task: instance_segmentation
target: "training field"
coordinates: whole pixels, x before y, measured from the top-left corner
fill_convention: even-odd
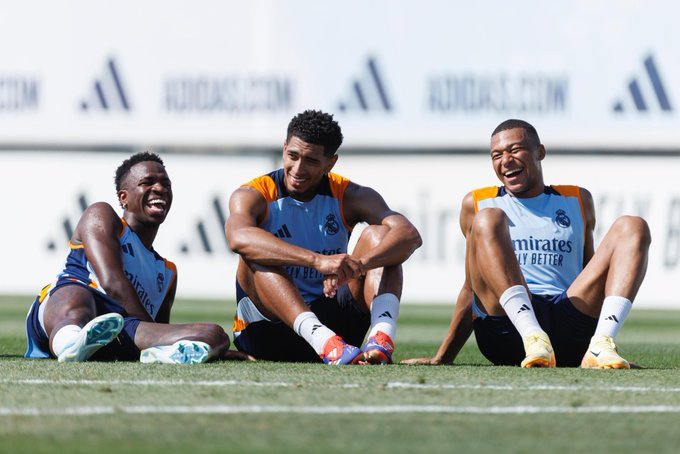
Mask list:
[[[324,365],[224,362],[193,366],[144,365],[139,363],[59,364],[54,360],[30,361],[21,358],[25,348],[23,324],[29,298],[1,297],[0,306],[0,452],[166,453],[171,452],[336,452],[340,453],[457,452],[678,452],[680,438],[680,311],[634,310],[618,339],[626,357],[647,368],[627,371],[610,371],[567,369],[528,369],[489,366],[471,340],[454,366],[329,367]],[[433,354],[448,325],[451,307],[404,305],[400,316],[396,359]],[[234,307],[221,301],[177,301],[173,321],[217,320],[227,327]]]

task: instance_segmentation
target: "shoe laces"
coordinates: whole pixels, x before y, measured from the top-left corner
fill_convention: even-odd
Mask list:
[[[599,336],[594,343],[597,346],[608,350],[610,349],[617,353],[620,353],[624,350],[619,350],[618,346],[615,343],[613,338],[609,336]]]
[[[375,335],[368,340],[381,346],[391,354],[394,350],[394,345],[392,340],[389,335],[388,335],[382,331],[377,331]]]

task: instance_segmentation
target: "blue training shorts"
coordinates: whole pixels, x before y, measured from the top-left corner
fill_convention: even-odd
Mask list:
[[[247,325],[233,341],[238,350],[249,354],[258,359],[274,361],[307,362],[321,362],[320,357],[309,344],[289,327],[282,322],[274,322],[266,320],[260,320]],[[343,285],[339,290],[335,298],[321,297],[309,303],[310,309],[318,317],[321,322],[340,336],[349,344],[360,347],[370,326],[370,314],[359,310],[353,297],[347,286]],[[237,285],[237,302],[248,295]]]
[[[125,360],[138,360],[140,353],[134,342],[135,334],[140,322],[137,318],[129,316],[123,307],[112,298],[90,287],[74,281],[59,281],[51,291],[50,295],[56,293],[63,285],[81,285],[89,290],[95,302],[96,316],[114,312],[124,316],[124,327],[120,334],[111,343],[97,351],[90,359],[102,361]],[[49,338],[41,322],[39,313],[41,304],[38,296],[31,305],[26,320],[26,329],[28,345],[25,358],[55,358],[49,347]],[[49,305],[49,298],[41,303]]]
[[[574,307],[565,292],[559,295],[531,295],[532,303],[538,322],[550,338],[555,354],[557,366],[566,367],[578,367],[586,351],[597,324],[598,320],[582,313]],[[478,315],[473,323],[476,340],[481,353],[495,365],[520,365],[525,356],[523,342],[519,334],[507,316]]]

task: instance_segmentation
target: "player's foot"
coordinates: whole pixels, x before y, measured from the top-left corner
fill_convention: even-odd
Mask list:
[[[619,355],[613,338],[609,336],[593,336],[581,363],[581,368],[614,369],[630,369],[630,365],[628,361],[623,358]]]
[[[556,363],[555,357],[551,343],[546,333],[542,332],[537,332],[528,336],[523,339],[526,356],[520,366],[524,368],[537,367],[555,367]]]
[[[320,356],[325,363],[329,365],[338,365],[355,364],[364,358],[362,350],[357,347],[347,344],[341,337],[336,335],[327,340],[324,346],[323,352]]]
[[[361,363],[370,364],[392,364],[392,354],[394,350],[393,340],[388,335],[381,331],[377,331],[376,335],[369,338],[366,343],[363,349],[364,355],[364,359]]]
[[[58,355],[58,362],[80,362],[85,361],[91,357],[94,353],[115,339],[124,327],[124,319],[119,313],[109,313],[98,316],[92,319],[81,329],[73,343],[69,345]]]
[[[206,343],[200,341],[180,340],[171,345],[150,347],[141,351],[140,358],[140,362],[145,363],[182,364],[197,364],[206,362],[209,357],[212,348]]]

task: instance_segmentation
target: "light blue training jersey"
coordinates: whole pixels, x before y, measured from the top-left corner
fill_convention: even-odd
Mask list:
[[[508,194],[503,186],[497,186],[478,189],[472,192],[476,212],[493,206],[502,209],[509,218],[510,234],[515,254],[530,291],[539,295],[551,295],[560,294],[567,289],[583,269],[585,238],[585,218],[579,186],[546,186],[544,193],[532,198],[517,198]]]
[[[121,218],[123,225],[119,239],[123,264],[124,273],[133,286],[141,302],[151,317],[155,319],[164,300],[176,279],[177,272],[175,264],[165,259],[153,250],[147,249],[134,231],[129,227],[125,221]],[[92,288],[102,293],[106,294],[92,265],[87,258],[83,244],[75,244],[69,241],[70,252],[67,258],[63,271],[58,275],[55,284],[42,288],[40,301],[43,302],[51,291],[67,281],[73,281]]]
[[[255,179],[245,184],[258,190],[267,201],[267,212],[264,220],[259,227],[273,234],[285,242],[326,255],[346,253],[351,231],[344,219],[342,204],[344,192],[349,183],[348,179],[333,173],[325,174],[313,199],[305,202],[299,201],[289,195],[284,183],[284,170],[280,169]],[[323,275],[313,268],[298,266],[288,266],[287,271],[306,302],[312,301],[323,295]]]

